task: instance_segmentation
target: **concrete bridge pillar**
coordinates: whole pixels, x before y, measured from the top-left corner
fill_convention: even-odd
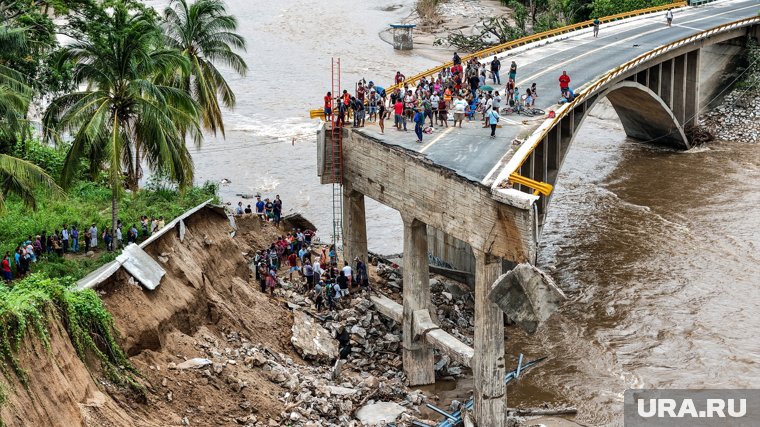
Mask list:
[[[343,250],[344,260],[348,261],[351,265],[355,265],[353,260],[357,257],[366,264],[368,256],[365,205],[364,194],[353,190],[348,186],[343,186],[343,227],[344,245]]]
[[[414,312],[423,309],[429,309],[431,305],[427,243],[427,225],[420,221],[402,214],[404,229],[403,270],[403,347],[402,357],[403,367],[409,386],[431,384],[435,382],[433,350],[423,338],[414,336]]]
[[[691,125],[693,126],[698,124],[698,120],[700,93],[700,48],[699,49],[689,52],[686,56],[686,80],[685,121],[682,123],[684,127]]]
[[[502,273],[502,260],[475,249],[476,267],[474,351],[473,366],[475,393],[474,412],[478,425],[493,427],[505,427],[507,423],[507,406],[505,376],[505,342],[503,312],[487,298],[492,285]]]

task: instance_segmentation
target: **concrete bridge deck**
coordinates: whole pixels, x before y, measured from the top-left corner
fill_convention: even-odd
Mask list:
[[[663,12],[636,18],[620,23],[601,26],[599,38],[594,38],[589,28],[570,33],[561,40],[527,49],[514,53],[507,52],[497,55],[502,63],[502,85],[497,88],[504,99],[505,87],[510,62],[514,60],[518,64],[517,85],[521,93],[535,81],[538,89],[537,107],[548,111],[558,100],[560,95],[558,77],[565,69],[571,77],[571,89],[576,90],[622,64],[650,50],[714,27],[741,19],[756,16],[760,7],[760,0],[729,0],[698,7],[687,7],[676,10],[673,26],[667,28]],[[366,127],[356,132],[378,139],[387,144],[396,145],[421,153],[434,163],[449,168],[466,179],[487,183],[489,177],[497,171],[498,167],[509,160],[506,156],[512,149],[511,142],[516,138],[522,139],[540,124],[543,118],[512,114],[502,116],[496,139],[490,139],[490,129],[483,129],[481,121],[465,122],[462,129],[436,127],[433,134],[426,135],[422,144],[417,143],[413,131],[413,124],[408,126],[409,131],[404,134],[393,129],[392,120],[386,122],[386,132],[382,136],[377,127]],[[490,62],[491,57],[480,59]]]

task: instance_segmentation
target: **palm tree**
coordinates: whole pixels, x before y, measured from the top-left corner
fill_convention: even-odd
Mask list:
[[[33,209],[37,209],[37,196],[40,191],[44,194],[58,196],[62,194],[62,190],[44,170],[31,162],[0,152],[0,211],[5,210],[6,195],[13,194],[20,197],[25,204]],[[23,76],[15,70],[4,65],[0,65],[0,139],[14,141],[19,133],[24,131],[25,118],[32,95],[32,90],[25,82]],[[26,46],[26,39],[23,29],[15,28],[2,24],[0,28],[0,48],[5,52],[18,52],[24,50]]]
[[[61,61],[74,63],[74,81],[79,86],[87,85],[83,90],[60,96],[51,103],[43,119],[46,136],[52,139],[69,132],[73,138],[64,163],[61,180],[63,186],[69,186],[85,157],[89,160],[91,173],[97,173],[103,165],[107,165],[109,181],[112,191],[112,229],[115,229],[118,216],[118,202],[126,174],[130,188],[136,191],[140,172],[140,164],[143,159],[153,171],[175,180],[182,188],[193,182],[193,163],[185,144],[185,134],[200,135],[198,106],[185,91],[155,82],[155,77],[177,71],[186,72],[189,67],[186,59],[175,50],[162,47],[162,32],[150,14],[141,10],[131,9],[122,1],[114,6],[113,11],[100,17],[107,26],[108,31],[92,30],[80,41],[74,43],[64,50]]]
[[[168,46],[178,49],[190,62],[190,76],[174,76],[174,84],[190,93],[201,107],[203,127],[216,134],[217,130],[225,135],[223,119],[218,97],[220,97],[226,107],[231,108],[235,106],[235,95],[215,64],[220,64],[231,68],[243,77],[248,69],[244,60],[233,49],[245,50],[246,44],[245,39],[236,33],[237,21],[234,16],[228,15],[224,3],[220,0],[198,0],[191,5],[185,0],[173,0],[164,12],[164,28]]]

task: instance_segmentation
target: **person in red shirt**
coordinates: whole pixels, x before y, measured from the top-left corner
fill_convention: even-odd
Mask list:
[[[12,274],[11,269],[9,258],[10,257],[9,252],[6,252],[5,255],[2,260],[1,267],[3,275],[3,277],[7,283],[11,282],[12,278]]]
[[[298,258],[295,252],[292,252],[288,257],[287,259],[289,267],[289,278],[291,282],[293,281],[292,276],[292,275],[294,271],[298,271],[299,269],[297,262]]]
[[[333,117],[332,112],[332,97],[331,92],[327,92],[326,96],[324,98],[324,105],[325,121],[332,121]]]
[[[403,114],[404,106],[401,98],[399,97],[394,105],[394,113],[395,125],[397,130],[401,130],[402,122],[405,132],[406,130],[406,120]]]
[[[570,81],[571,81],[570,77],[565,70],[562,74],[559,78],[559,82],[562,95],[563,94],[568,91]]]
[[[395,78],[395,83],[398,84],[402,83],[405,79],[405,76],[399,71],[397,71]]]

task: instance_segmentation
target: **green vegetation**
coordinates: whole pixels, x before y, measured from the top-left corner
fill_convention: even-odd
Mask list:
[[[244,39],[236,33],[237,21],[227,13],[222,0],[197,0],[189,7],[185,0],[172,0],[162,17],[139,0],[50,0],[0,2],[0,212],[0,250],[12,252],[18,244],[45,231],[48,235],[66,225],[79,225],[81,242],[86,227],[94,222],[101,231],[108,222],[113,229],[120,218],[126,228],[138,223],[141,214],[169,219],[216,195],[216,186],[193,187],[193,165],[185,139],[201,144],[203,128],[225,134],[220,104],[233,107],[236,97],[216,66],[226,66],[243,75],[248,67],[235,50],[246,48]],[[80,255],[44,255],[31,265],[32,275],[0,288],[0,368],[7,378],[15,374],[25,386],[29,379],[16,354],[26,336],[37,336],[45,347],[49,347],[48,316],[60,317],[79,356],[96,355],[108,377],[117,382],[135,385],[127,358],[117,344],[111,317],[94,291],[72,291],[73,282],[117,255],[110,252],[90,258]],[[44,114],[42,136],[35,131],[30,119],[31,105],[53,98]],[[142,164],[152,172],[146,189],[139,189],[143,177]],[[72,44],[60,47],[57,35],[68,36]]]
[[[738,83],[738,87],[744,89],[745,92],[751,96],[755,96],[760,90],[760,44],[752,37],[747,37],[746,55],[745,60],[747,65],[743,75],[742,80]]]
[[[117,343],[112,318],[95,292],[91,290],[73,291],[74,281],[70,278],[51,279],[36,274],[16,283],[11,289],[0,287],[0,356],[2,360],[0,368],[5,376],[15,375],[24,386],[28,386],[28,374],[16,356],[22,342],[28,334],[36,335],[46,350],[50,350],[49,316],[56,316],[60,318],[79,357],[84,360],[87,355],[94,355],[101,363],[101,367],[110,380],[122,385],[127,384],[140,391],[141,387],[135,382],[132,376],[136,372],[129,362],[127,357]],[[6,400],[5,389],[0,395],[0,404]]]
[[[672,3],[672,0],[593,0],[591,8],[593,16],[598,16],[600,17],[613,15],[634,10],[647,8],[656,6],[660,6]]]
[[[122,168],[126,168],[127,183],[132,190],[136,190],[139,178],[140,160],[145,159],[151,169],[174,180],[183,188],[192,183],[193,175],[192,159],[186,147],[184,137],[186,133],[200,137],[198,121],[199,109],[187,91],[156,83],[156,79],[176,71],[187,72],[189,64],[176,50],[163,48],[161,31],[149,13],[129,8],[126,4],[117,4],[111,15],[103,11],[99,21],[108,26],[111,31],[103,32],[94,28],[85,34],[86,38],[63,49],[61,61],[74,64],[75,83],[88,85],[86,89],[62,95],[52,102],[44,117],[44,126],[49,137],[63,133],[72,133],[74,137],[66,157],[61,178],[63,186],[69,188],[84,158],[90,159],[91,168],[107,165],[112,207],[112,224],[111,229],[115,229],[119,215],[118,208],[124,180]]]

